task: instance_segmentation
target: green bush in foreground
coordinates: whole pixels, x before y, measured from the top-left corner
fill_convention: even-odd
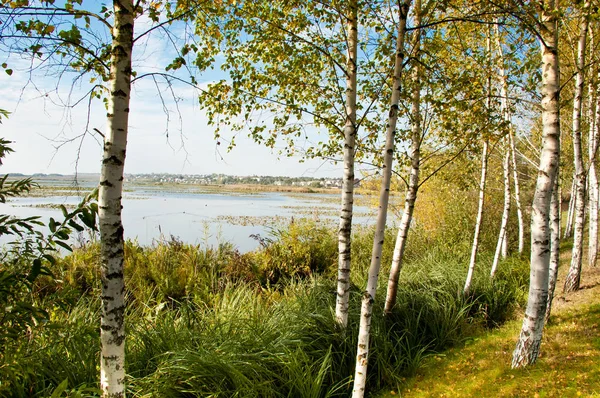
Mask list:
[[[319,397],[348,396],[354,368],[356,336],[359,318],[362,263],[354,266],[356,287],[351,292],[350,320],[347,331],[343,332],[334,321],[335,290],[334,277],[336,249],[334,232],[300,224],[281,233],[272,241],[254,253],[240,254],[230,244],[204,249],[172,240],[145,248],[129,241],[126,248],[127,307],[127,355],[128,387],[130,396],[299,397]],[[503,262],[495,281],[488,280],[489,264],[482,260],[474,281],[471,295],[463,297],[461,292],[466,270],[461,260],[432,248],[405,265],[397,304],[392,315],[384,318],[380,306],[385,287],[379,292],[372,327],[369,385],[371,391],[400,382],[402,376],[415,370],[425,356],[460,342],[479,328],[503,323],[523,300],[527,274],[526,265],[515,259]],[[56,269],[57,281],[40,279],[37,283],[37,296],[49,310],[50,322],[6,346],[1,350],[0,396],[49,396],[54,391],[73,396],[97,395],[99,350],[99,309],[97,268],[98,254],[96,246],[92,245],[62,259]],[[368,236],[359,235],[353,240],[357,260],[371,243]]]

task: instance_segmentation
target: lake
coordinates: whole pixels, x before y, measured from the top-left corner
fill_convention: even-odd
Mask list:
[[[166,187],[143,185],[126,185],[123,199],[123,219],[125,238],[136,240],[143,245],[150,245],[154,242],[174,236],[187,243],[207,245],[215,245],[221,242],[231,242],[242,252],[251,251],[260,244],[252,235],[268,236],[272,228],[285,226],[294,218],[308,217],[331,226],[337,226],[340,198],[339,193],[329,193],[241,192],[203,189],[200,185],[192,187],[173,185]],[[64,191],[51,189],[61,185],[44,182],[42,193],[29,197],[15,198],[4,204],[0,204],[0,213],[24,217],[36,215],[42,216],[44,220],[54,217],[59,220],[62,216],[61,211],[50,206],[59,204],[75,206],[81,199],[76,192],[63,186]],[[355,210],[355,223],[362,224],[375,223],[376,210],[369,206],[370,198],[357,196]],[[91,189],[92,183],[82,186],[83,190]]]

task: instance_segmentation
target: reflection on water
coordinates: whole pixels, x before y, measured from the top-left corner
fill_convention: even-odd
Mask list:
[[[123,200],[123,222],[126,239],[136,239],[141,245],[150,245],[153,241],[173,235],[188,243],[212,245],[222,242],[231,242],[243,252],[252,250],[258,246],[258,242],[249,236],[255,234],[268,235],[269,229],[278,223],[287,222],[293,217],[318,217],[319,221],[334,225],[337,224],[338,194],[298,194],[288,195],[284,193],[270,192],[254,194],[223,193],[173,192],[164,190],[141,187],[132,189],[125,193]],[[10,214],[24,217],[28,216],[39,215],[46,219],[50,217],[61,218],[61,210],[45,207],[34,207],[53,204],[76,205],[81,198],[74,196],[52,196],[37,198],[17,198],[6,204],[0,204],[0,214]],[[354,218],[357,223],[373,222],[372,211],[362,206],[356,206],[356,212],[362,215]]]

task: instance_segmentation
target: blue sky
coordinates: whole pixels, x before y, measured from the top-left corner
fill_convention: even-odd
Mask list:
[[[181,85],[175,87],[178,112],[169,90],[159,84],[167,104],[169,118],[167,118],[154,81],[150,79],[137,81],[132,90],[128,148],[125,173],[152,173],[160,172],[193,174],[222,173],[234,175],[250,175],[329,176],[336,177],[342,175],[342,165],[320,160],[310,160],[300,164],[299,158],[280,157],[277,152],[256,144],[242,133],[236,138],[237,147],[228,153],[225,145],[217,146],[213,138],[213,128],[208,125],[206,115],[198,109],[195,89]],[[12,75],[0,74],[0,108],[10,111],[12,115],[0,125],[1,136],[13,142],[14,153],[7,158],[1,172],[73,174],[76,170],[81,173],[98,173],[100,168],[101,146],[98,139],[88,136],[82,140],[76,138],[84,132],[88,113],[87,100],[72,108],[63,106],[84,94],[89,86],[86,80],[72,87],[72,76],[64,76],[60,85],[56,87],[57,78],[41,70],[29,80],[28,61],[11,59]],[[172,52],[166,39],[157,33],[136,44],[134,55],[134,69],[140,73],[163,70]],[[102,102],[96,99],[89,109],[90,129],[96,128],[102,132],[105,128],[105,110]],[[200,76],[200,86],[224,77],[218,69]],[[143,18],[136,21],[136,32],[141,32],[149,26],[149,22]]]

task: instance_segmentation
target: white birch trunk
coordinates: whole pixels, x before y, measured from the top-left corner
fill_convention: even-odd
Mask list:
[[[512,124],[509,101],[508,88],[508,83],[505,70],[504,59],[499,28],[498,24],[495,25],[496,35],[496,43],[499,56],[499,74],[501,94],[501,107],[504,120],[508,127],[508,136],[511,164],[512,166],[516,208],[517,208],[518,232],[518,252],[522,254],[524,247],[524,223],[523,214],[520,197],[520,188],[517,164],[514,131]],[[507,253],[507,239],[503,239],[503,256],[506,257]]]
[[[554,181],[557,175],[560,153],[560,109],[559,105],[560,83],[558,49],[557,11],[553,0],[537,2],[541,12],[541,22],[539,29],[541,36],[540,42],[542,55],[542,87],[541,98],[543,136],[540,163],[532,206],[530,282],[527,306],[518,342],[513,353],[512,368],[523,367],[534,363],[538,357],[542,336],[547,303],[550,255],[549,213]]]
[[[102,290],[101,340],[101,381],[102,397],[107,398],[125,397],[125,370],[124,289],[123,267],[124,255],[123,230],[121,212],[123,173],[126,150],[130,96],[134,17],[133,0],[114,0],[114,25],[112,33],[113,39],[111,50],[110,87],[107,110],[107,131],[105,139],[100,181],[99,198],[99,219],[101,238],[101,251],[102,263],[101,268]]]
[[[560,259],[560,192],[559,190],[558,175],[555,181],[551,202],[550,217],[550,248],[551,252],[550,255],[549,274],[548,299],[545,317],[545,322],[549,321],[554,295]]]
[[[573,106],[573,140],[574,162],[576,186],[576,200],[575,213],[574,236],[571,264],[565,281],[564,290],[566,292],[574,291],[579,289],[583,250],[583,237],[585,217],[585,198],[586,172],[584,168],[582,150],[581,133],[582,100],[584,88],[584,79],[583,70],[585,66],[585,50],[589,20],[587,14],[590,5],[589,0],[584,5],[583,9],[584,15],[581,22],[579,39],[578,43],[577,68]]]
[[[503,167],[505,175],[504,176],[505,184],[503,218],[502,247],[502,258],[506,259],[508,255],[508,222],[510,214],[511,201],[510,178],[510,144],[507,148],[507,153]]]
[[[519,224],[519,254],[522,253],[525,247],[525,222],[523,218],[523,208],[521,205],[521,187],[519,181],[519,172],[517,169],[517,160],[516,156],[517,152],[515,146],[515,142],[514,131],[512,130],[508,133],[508,137],[510,146],[510,158],[512,163],[513,175],[513,183],[515,186],[515,203],[517,206],[517,220]]]
[[[590,95],[589,108],[589,127],[588,150],[588,163],[589,167],[588,178],[589,195],[588,193],[589,211],[589,233],[588,264],[595,267],[597,261],[598,251],[598,222],[599,200],[599,191],[597,173],[595,162],[597,157],[598,135],[598,117],[600,117],[600,111],[597,104],[600,100],[600,96],[591,79],[590,78],[589,91]]]
[[[497,245],[494,257],[490,274],[492,279],[495,275],[501,253],[504,259],[506,256],[507,228],[510,211],[510,166],[509,162],[510,158],[510,154],[509,145],[505,145],[506,152],[504,157],[503,166],[504,190],[504,203],[503,212],[499,234]]]
[[[351,256],[351,232],[353,212],[355,143],[357,134],[356,125],[357,79],[357,56],[358,34],[358,3],[354,0],[350,5],[350,12],[346,25],[348,39],[346,93],[346,121],[344,129],[344,148],[343,153],[344,173],[342,185],[341,204],[341,209],[338,236],[338,273],[336,307],[336,320],[344,329],[347,325],[349,301]]]
[[[384,159],[383,171],[377,219],[367,286],[362,300],[355,373],[352,398],[364,398],[367,376],[367,371],[369,348],[370,329],[373,309],[381,261],[381,257],[385,233],[389,197],[396,129],[401,91],[401,79],[404,57],[404,42],[407,17],[410,5],[410,0],[400,4],[396,50],[388,124],[386,130],[386,142],[383,155]]]
[[[404,208],[395,244],[390,272],[388,280],[387,292],[384,309],[384,313],[390,313],[395,305],[398,287],[399,276],[403,263],[403,258],[416,200],[419,186],[421,136],[420,93],[421,65],[416,61],[411,67],[412,96],[411,109],[411,166]],[[421,34],[420,30],[414,30],[413,44],[414,58],[418,58],[420,50]],[[421,25],[421,0],[416,0],[414,10],[415,15],[414,22],[415,26]]]
[[[485,192],[487,172],[488,152],[488,142],[486,139],[483,144],[481,166],[481,175],[479,189],[478,210],[476,220],[475,229],[470,260],[469,265],[468,272],[463,291],[463,294],[468,294],[472,282],[479,243],[480,230],[483,216],[483,210],[485,199]]]
[[[524,220],[522,207],[521,200],[520,189],[520,185],[518,175],[516,156],[515,139],[514,135],[514,131],[511,127],[509,134],[509,141],[511,157],[512,168],[513,174],[513,181],[515,193],[514,197],[517,210],[518,230],[518,253],[521,254],[524,249]]]
[[[570,192],[570,198],[565,229],[563,238],[568,238],[572,236],[573,221],[575,209],[576,201],[576,183],[574,175],[573,177],[572,184]]]

